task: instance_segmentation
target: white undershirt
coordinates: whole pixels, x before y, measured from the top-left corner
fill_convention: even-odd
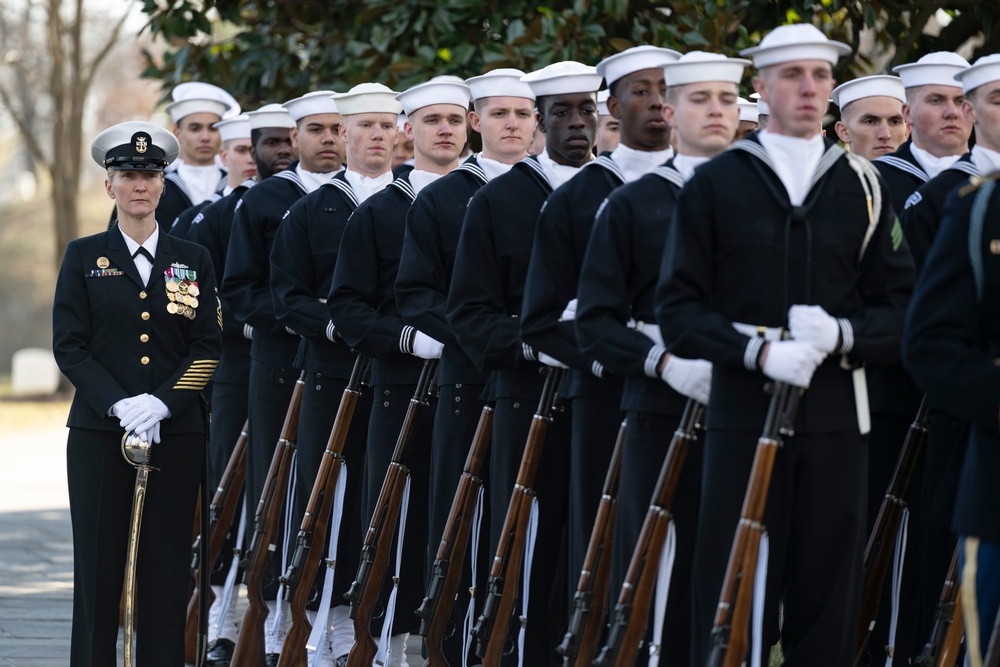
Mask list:
[[[340,170],[322,173],[313,172],[305,170],[300,163],[296,168],[296,173],[299,177],[305,188],[307,193],[313,192],[333,178]]]
[[[190,165],[178,160],[175,161],[177,173],[185,184],[192,197],[192,205],[198,204],[209,199],[216,191],[220,183],[220,171],[214,164],[206,166]]]
[[[712,159],[708,157],[677,154],[673,160],[673,166],[681,175],[687,182],[693,175],[694,169]]]
[[[140,245],[144,248],[155,258],[159,234],[159,225],[155,224],[154,231],[141,245],[129,236],[119,227],[126,244],[130,256],[135,254]],[[133,257],[133,261],[142,281],[144,286],[148,285],[152,267],[152,262],[145,256],[141,254]]]
[[[426,171],[413,169],[409,172],[408,177],[409,182],[415,193],[419,194],[422,189],[442,177],[442,174],[438,174]]]
[[[369,177],[348,168],[345,173],[345,178],[351,186],[354,192],[359,204],[386,187],[394,180],[394,176],[391,171],[387,171],[375,177]]]
[[[547,150],[538,155],[538,160],[544,171],[553,189],[556,189],[569,180],[579,172],[581,168],[557,163],[548,155]]]
[[[954,164],[962,155],[953,155],[937,157],[911,143],[911,152],[920,165],[930,178],[934,178],[943,171]]]
[[[477,161],[485,173],[489,182],[497,177],[507,173],[512,168],[513,164],[506,164],[486,157],[480,152],[477,156]]]
[[[639,179],[674,156],[673,148],[669,147],[665,150],[655,151],[640,151],[619,143],[618,147],[611,153],[611,157],[620,168],[625,178],[625,182],[629,183]]]
[[[793,206],[798,206],[803,203],[808,193],[811,180],[815,173],[824,152],[824,139],[820,133],[808,138],[802,138],[776,134],[765,130],[757,134],[760,142],[770,157],[779,178],[785,187]]]
[[[1000,170],[1000,152],[985,148],[985,147],[978,143],[972,150],[971,160],[979,170],[982,175],[987,175]]]

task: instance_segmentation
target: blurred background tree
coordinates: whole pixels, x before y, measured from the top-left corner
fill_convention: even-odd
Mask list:
[[[837,77],[843,81],[939,50],[956,50],[972,41],[970,56],[1000,51],[1000,32],[996,28],[1000,3],[971,0],[827,0],[782,2],[753,0],[577,0],[542,4],[520,0],[216,0],[143,0],[143,11],[149,18],[148,29],[170,45],[162,58],[150,57],[146,75],[163,81],[166,90],[181,81],[195,78],[223,85],[248,105],[288,99],[319,86],[342,90],[362,81],[379,81],[400,90],[440,73],[469,77],[497,67],[515,67],[528,71],[565,58],[591,63],[636,44],[654,44],[684,51],[701,49],[733,54],[758,42],[767,30],[784,23],[811,21],[834,38],[850,43],[858,57],[843,62]]]

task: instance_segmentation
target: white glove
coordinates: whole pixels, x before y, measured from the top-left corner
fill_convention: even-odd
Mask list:
[[[148,431],[148,435],[152,442],[158,444],[160,443],[160,422],[156,422]],[[148,439],[147,442],[151,442]]]
[[[568,366],[556,359],[542,352],[538,352],[538,360],[542,363],[548,366],[561,368],[568,369]]]
[[[685,396],[707,405],[710,397],[712,373],[712,364],[704,359],[692,360],[680,358],[674,355],[669,355],[661,375],[661,379],[677,392]]]
[[[163,419],[168,418],[171,414],[168,407],[159,399],[149,394],[142,394],[133,398],[134,402],[121,418],[121,426],[127,431],[135,431],[139,433],[147,432],[156,424]]]
[[[639,321],[634,326],[635,330],[643,334],[657,345],[663,345],[662,333],[658,324]]]
[[[818,366],[824,359],[826,355],[808,343],[793,339],[769,342],[762,369],[765,375],[775,380],[787,383],[799,387],[808,388],[812,376]]]
[[[579,299],[575,298],[569,301],[560,317],[560,321],[571,321],[575,320],[578,300]]]
[[[792,305],[788,312],[790,334],[794,340],[806,343],[823,352],[829,354],[835,352],[840,336],[840,327],[836,319],[829,315],[821,306],[811,305]]]
[[[128,397],[115,402],[108,411],[109,416],[118,417],[120,418],[128,409],[132,402],[134,397]]]
[[[443,344],[419,331],[416,330],[413,341],[413,355],[423,359],[437,359],[441,357],[443,349]]]

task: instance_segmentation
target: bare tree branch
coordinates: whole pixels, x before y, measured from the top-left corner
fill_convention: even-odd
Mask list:
[[[116,22],[112,29],[111,33],[102,48],[94,57],[87,68],[84,77],[83,91],[89,91],[98,70],[103,62],[110,53],[117,42],[123,27],[129,16],[129,13],[134,3],[129,2],[129,7]]]
[[[8,111],[16,124],[20,133],[37,161],[44,165],[47,170],[51,173],[53,172],[53,164],[50,157],[43,152],[40,144],[24,118],[15,107],[12,97],[6,87],[0,81],[0,101]]]

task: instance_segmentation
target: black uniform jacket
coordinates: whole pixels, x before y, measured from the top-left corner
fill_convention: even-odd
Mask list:
[[[395,282],[404,236],[406,214],[416,195],[410,183],[407,170],[382,191],[371,196],[356,209],[344,228],[330,296],[327,303],[331,320],[336,324],[336,329],[347,345],[373,358],[370,381],[374,385],[412,384],[417,382],[424,361],[411,355],[415,329],[403,322],[396,305]]]
[[[342,171],[316,190],[293,204],[276,234],[271,252],[271,292],[275,313],[280,323],[304,338],[295,366],[311,373],[319,373],[345,379],[350,376],[354,363],[354,356],[347,345],[337,339],[326,301],[330,291],[342,235],[348,219],[358,206],[357,198]]]
[[[534,232],[534,241],[526,282],[521,324],[524,341],[533,348],[544,352],[579,371],[570,374],[565,391],[568,396],[619,396],[622,388],[621,379],[602,382],[597,376],[603,376],[603,368],[578,347],[573,321],[559,321],[567,304],[577,296],[580,270],[597,211],[607,196],[625,180],[617,164],[607,153],[599,157],[551,194],[541,211]]]
[[[270,289],[270,254],[276,233],[289,207],[305,194],[306,190],[295,171],[297,161],[283,171],[259,183],[240,198],[235,208],[222,288],[222,294],[237,320],[253,328],[252,358],[277,368],[289,367],[293,364],[300,342],[299,336],[288,332],[277,320]]]
[[[525,281],[537,216],[552,188],[537,158],[529,157],[514,165],[506,174],[495,178],[476,192],[468,206],[455,260],[454,273],[447,301],[448,319],[459,343],[479,369],[495,372],[489,398],[508,397],[534,398],[539,394],[542,381],[535,353],[522,343],[518,316],[521,310]]]
[[[1000,514],[997,510],[996,484],[1000,476],[1000,312],[1000,300],[1000,189],[994,189],[985,213],[981,230],[970,229],[970,221],[976,190],[963,188],[948,197],[938,237],[931,249],[917,284],[907,318],[904,361],[916,380],[926,391],[929,398],[972,424],[968,450],[963,467],[953,525],[959,534],[978,536],[995,544],[1000,543]]]
[[[169,227],[169,234],[182,238],[189,238],[190,229],[194,219],[205,207],[221,198],[221,194],[216,192],[208,199],[198,204],[192,205],[180,213],[172,222]]]
[[[654,298],[667,231],[684,179],[670,161],[634,182],[621,186],[610,194],[598,213],[581,269],[576,320],[577,340],[582,350],[596,359],[612,374],[625,378],[621,409],[661,414],[680,414],[687,400],[659,378],[657,368],[667,349],[628,325],[630,319],[656,328]]]
[[[400,315],[405,322],[445,345],[435,379],[439,385],[486,383],[489,374],[478,370],[459,345],[447,320],[446,301],[451,282],[456,250],[466,210],[472,196],[489,180],[473,155],[452,172],[423,188],[408,211],[406,218],[406,228],[396,281],[396,300]]]
[[[842,318],[843,348],[851,361],[887,364],[898,360],[904,313],[913,279],[912,259],[882,182],[884,202],[865,251],[861,254],[870,225],[867,202],[861,179],[847,160],[856,159],[828,141],[804,203],[795,212],[766,152],[755,137],[736,142],[731,149],[699,168],[681,192],[667,240],[657,295],[657,315],[667,348],[684,358],[703,358],[713,362],[712,400],[708,408],[708,427],[736,428],[757,431],[762,425],[769,398],[762,390],[765,379],[757,367],[760,348],[748,347],[751,338],[733,328],[733,323],[770,327],[785,327],[790,304],[817,304],[834,318]],[[844,432],[858,428],[851,372],[841,365],[841,354],[832,354],[818,367],[800,408],[796,424],[800,432]]]
[[[194,205],[192,195],[177,170],[168,168],[165,174],[165,189],[156,210],[156,219],[169,228],[169,232],[174,235],[185,237],[184,229],[179,228],[176,233],[173,228],[174,221],[187,209]],[[220,191],[225,187],[227,172],[223,169],[218,169],[219,180],[216,190]]]
[[[968,183],[969,176],[979,176],[979,170],[971,160],[971,152],[962,156],[958,161],[918,188],[906,201],[905,207],[900,213],[900,220],[918,272],[923,265],[927,255],[937,233],[947,196],[951,191],[960,185]]]
[[[69,243],[57,281],[53,314],[53,349],[58,366],[76,388],[67,423],[69,427],[114,431],[121,431],[118,418],[108,416],[108,411],[118,400],[147,392],[157,397],[170,409],[172,416],[161,423],[162,434],[203,432],[204,426],[197,398],[218,364],[222,337],[222,318],[214,272],[207,251],[194,243],[170,237],[161,229],[148,286],[144,287],[118,225],[110,230]],[[193,319],[169,312],[165,272],[182,272],[199,289]]]
[[[214,267],[216,276],[224,275],[228,246],[231,235],[235,207],[243,195],[257,181],[249,180],[224,197],[210,203],[194,216],[187,234],[187,239],[206,247]],[[213,379],[218,382],[244,385],[248,384],[252,328],[237,320],[223,294],[223,346],[222,357]]]
[[[873,161],[874,166],[878,169],[889,190],[893,209],[898,213],[904,210],[908,198],[922,185],[931,179],[913,155],[911,150],[912,138],[899,147],[896,152],[889,155],[882,156]]]

